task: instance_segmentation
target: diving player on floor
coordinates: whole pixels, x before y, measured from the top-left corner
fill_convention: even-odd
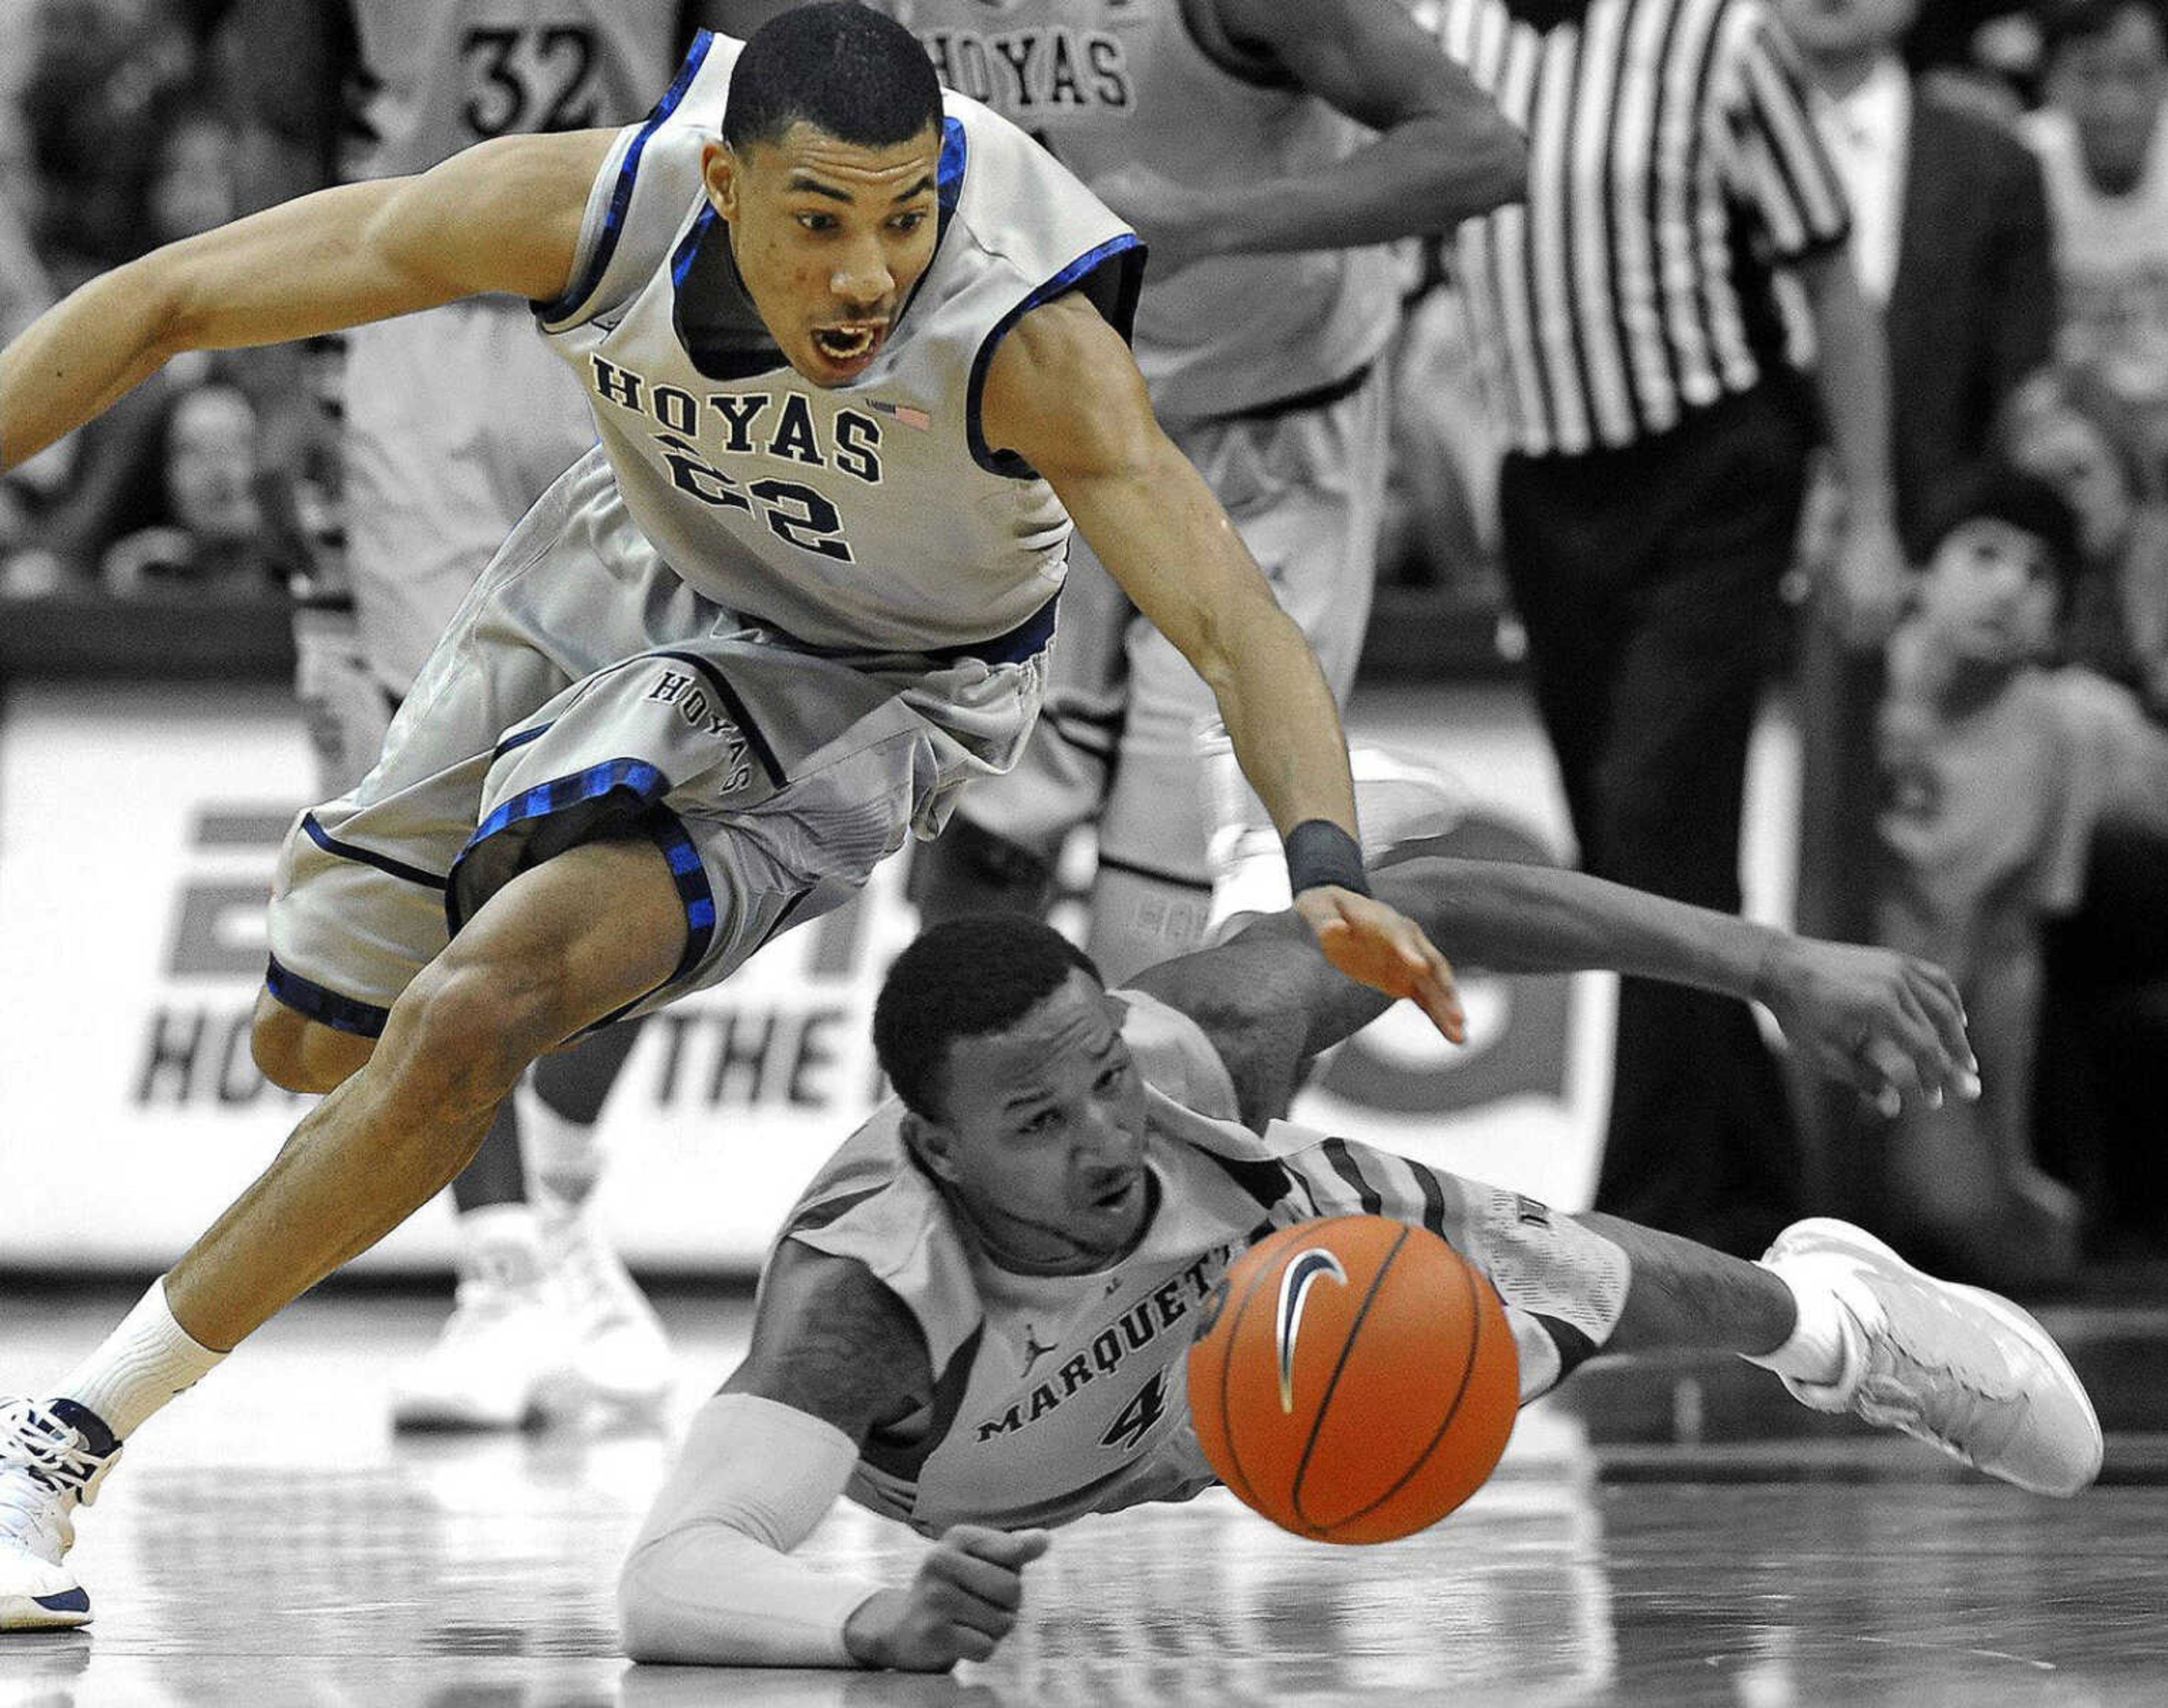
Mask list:
[[[1182,1366],[1198,1310],[1234,1254],[1278,1225],[1362,1209],[1432,1228],[1492,1279],[1516,1337],[1523,1401],[1544,1393],[1595,1350],[1725,1350],[1773,1370],[1805,1404],[1900,1429],[2026,1489],[2070,1495],[2097,1474],[2102,1438],[2085,1391],[2043,1330],[2008,1301],[1922,1276],[1861,1229],[1822,1219],[1788,1228],[1757,1265],[1599,1213],[1573,1217],[1375,1148],[1273,1121],[1312,1053],[1349,1035],[1385,1005],[1328,968],[1293,915],[1278,914],[1218,947],[1154,968],[1110,995],[1083,953],[1036,920],[991,915],[935,926],[897,959],[875,1010],[876,1051],[897,1090],[808,1186],[768,1261],[748,1355],[702,1412],[623,1569],[619,1599],[627,1652],[638,1661],[937,1669],[988,1657],[1019,1617],[1025,1567],[1049,1546],[1044,1530],[1089,1513],[1193,1496],[1214,1482],[1188,1420]],[[1602,966],[1767,1003],[1797,1052],[1865,1094],[1927,1103],[1978,1091],[1953,987],[1940,970],[1887,952],[1808,941],[1573,873],[1521,865],[1417,858],[1379,873],[1377,891],[1476,963],[1519,972]],[[881,1584],[822,1572],[791,1557],[839,1494],[938,1539],[908,1584]]]

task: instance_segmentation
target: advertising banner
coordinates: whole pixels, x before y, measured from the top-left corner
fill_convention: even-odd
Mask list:
[[[279,841],[313,785],[300,721],[279,689],[53,684],[10,688],[0,720],[0,929],[10,973],[0,991],[0,1145],[11,1162],[0,1204],[0,1265],[131,1270],[168,1263],[269,1159],[311,1101],[265,1085],[249,1058],[249,1018],[263,965],[263,906]],[[634,1264],[662,1270],[742,1270],[757,1264],[784,1209],[879,1095],[868,1030],[879,977],[915,927],[892,862],[856,904],[774,942],[722,988],[681,1002],[648,1023],[603,1114],[610,1164],[597,1207]],[[1297,1109],[1298,1117],[1577,1208],[1592,1191],[1608,1069],[1612,989],[1605,978],[1501,979],[1461,968],[1470,1042],[1453,1051],[1411,1010],[1392,1014],[1340,1051]],[[1384,700],[1358,727],[1448,761],[1470,787],[1458,851],[1496,857],[1558,859],[1566,841],[1547,756],[1514,687]],[[438,1267],[449,1254],[450,1212],[439,1200],[358,1263],[366,1267]],[[1784,827],[1756,835],[1764,851],[1790,846]]]

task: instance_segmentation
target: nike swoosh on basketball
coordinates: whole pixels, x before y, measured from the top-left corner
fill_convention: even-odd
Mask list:
[[[1347,1277],[1337,1257],[1326,1249],[1308,1248],[1294,1255],[1283,1270],[1278,1295],[1276,1329],[1279,1396],[1283,1413],[1293,1411],[1292,1373],[1294,1349],[1309,1290],[1319,1279],[1328,1276],[1344,1286]]]

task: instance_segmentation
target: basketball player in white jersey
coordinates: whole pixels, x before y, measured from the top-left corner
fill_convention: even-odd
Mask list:
[[[466,599],[394,720],[381,760],[351,793],[300,817],[281,854],[253,1050],[276,1084],[326,1093],[271,1165],[48,1399],[0,1414],[0,1627],[86,1622],[89,1599],[63,1562],[75,1506],[99,1487],[127,1435],[274,1312],[400,1223],[463,1168],[521,1072],[566,1039],[720,981],[773,936],[837,906],[911,835],[935,835],[963,787],[1014,762],[1036,713],[1072,517],[1124,587],[1211,682],[1243,766],[1283,828],[1297,905],[1335,964],[1419,1005],[1449,1037],[1464,1030],[1447,963],[1414,923],[1367,893],[1343,736],[1323,673],[1207,488],[1158,428],[1124,338],[1141,261],[1134,235],[1013,125],[940,87],[909,34],[852,3],[789,11],[742,43],[704,35],[647,122],[623,130],[497,138],[422,174],[318,192],[93,279],[0,353],[0,455],[18,459],[71,430],[178,350],[300,338],[493,290],[520,296],[588,389],[600,438],[524,517]]]
[[[1395,332],[1401,279],[1389,241],[1441,232],[1521,194],[1526,153],[1520,135],[1456,63],[1431,53],[1400,0],[869,0],[910,25],[945,82],[1028,129],[1144,236],[1153,254],[1134,341],[1159,416],[1224,504],[1343,699],[1352,685],[1371,603],[1387,461],[1382,354]],[[1018,768],[966,798],[946,835],[914,856],[913,891],[929,920],[989,906],[1044,912],[1060,844],[1081,822],[1097,820],[1098,857],[1087,942],[1116,980],[1198,942],[1213,894],[1212,834],[1224,830],[1223,858],[1242,843],[1239,825],[1270,826],[1246,792],[1209,787],[1201,736],[1214,715],[1210,690],[1085,554],[1077,554],[1045,714]]]
[[[340,540],[319,552],[324,571],[299,594],[297,682],[326,798],[345,793],[375,764],[392,715],[474,582],[522,514],[595,439],[583,388],[536,337],[527,305],[513,298],[481,296],[347,332],[339,369]],[[252,112],[278,147],[260,206],[333,183],[412,175],[490,137],[633,122],[667,83],[685,41],[720,8],[674,0],[247,0],[239,10],[252,60],[289,70],[252,84]],[[453,1181],[459,1302],[435,1345],[394,1378],[392,1418],[398,1425],[510,1429],[596,1398],[620,1408],[652,1407],[666,1393],[671,1369],[662,1326],[587,1211],[601,1168],[595,1122],[638,1032],[627,1025],[546,1058],[501,1108],[474,1161]]]
[[[1291,915],[1273,915],[1221,946],[1153,969],[1110,996],[1087,957],[1039,921],[989,914],[933,928],[894,963],[875,1012],[875,1045],[898,1093],[822,1168],[769,1256],[749,1354],[701,1413],[623,1568],[619,1604],[628,1653],[643,1662],[941,1668],[988,1656],[1019,1616],[1023,1567],[1049,1545],[1043,1527],[1148,1501],[1188,1499],[1214,1481],[1189,1421],[1183,1359],[1233,1254],[1274,1229],[1318,1216],[1377,1212],[1437,1232],[1496,1284],[1515,1339],[1524,1403],[1599,1349],[1729,1350],[1772,1369],[1805,1404],[1900,1429],[2026,1489],[2069,1496],[2097,1474],[2102,1438],[2086,1392],[2045,1331],[2007,1300],[1926,1278],[1864,1232],[1829,1219],[1795,1224],[1756,1265],[1602,1214],[1574,1216],[1387,1152],[1262,1118],[1292,1086],[1307,1054],[1347,1036],[1384,1006],[1326,967]],[[1892,1081],[1918,1103],[1976,1091],[1954,989],[1941,970],[1885,952],[1798,939],[1562,870],[1421,857],[1379,873],[1378,891],[1481,963],[1549,971],[1601,964],[1767,1000],[1806,1058],[1868,1092]],[[791,1554],[842,1494],[938,1540],[907,1585],[883,1585],[822,1572]]]

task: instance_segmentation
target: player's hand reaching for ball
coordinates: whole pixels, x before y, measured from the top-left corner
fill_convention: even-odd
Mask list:
[[[924,1557],[908,1588],[879,1591],[853,1610],[843,1630],[846,1648],[862,1665],[914,1672],[945,1672],[960,1660],[985,1661],[1013,1627],[1023,1603],[1023,1568],[1046,1552],[1051,1537],[1043,1530],[1007,1532],[980,1525],[958,1525],[948,1530]]]
[[[1776,938],[1767,951],[1753,994],[1772,1010],[1790,1046],[1824,1074],[1849,1084],[1885,1116],[1894,1117],[1908,1104],[1939,1106],[1947,1096],[1978,1097],[1978,1064],[1967,1038],[1962,1000],[1948,973],[1932,963],[1886,950],[1803,938]]]
[[[1395,998],[1412,999],[1448,1041],[1464,1042],[1464,1016],[1447,960],[1415,922],[1384,902],[1331,884],[1318,884],[1300,892],[1294,899],[1295,908],[1313,931],[1326,957],[1346,976]]]

